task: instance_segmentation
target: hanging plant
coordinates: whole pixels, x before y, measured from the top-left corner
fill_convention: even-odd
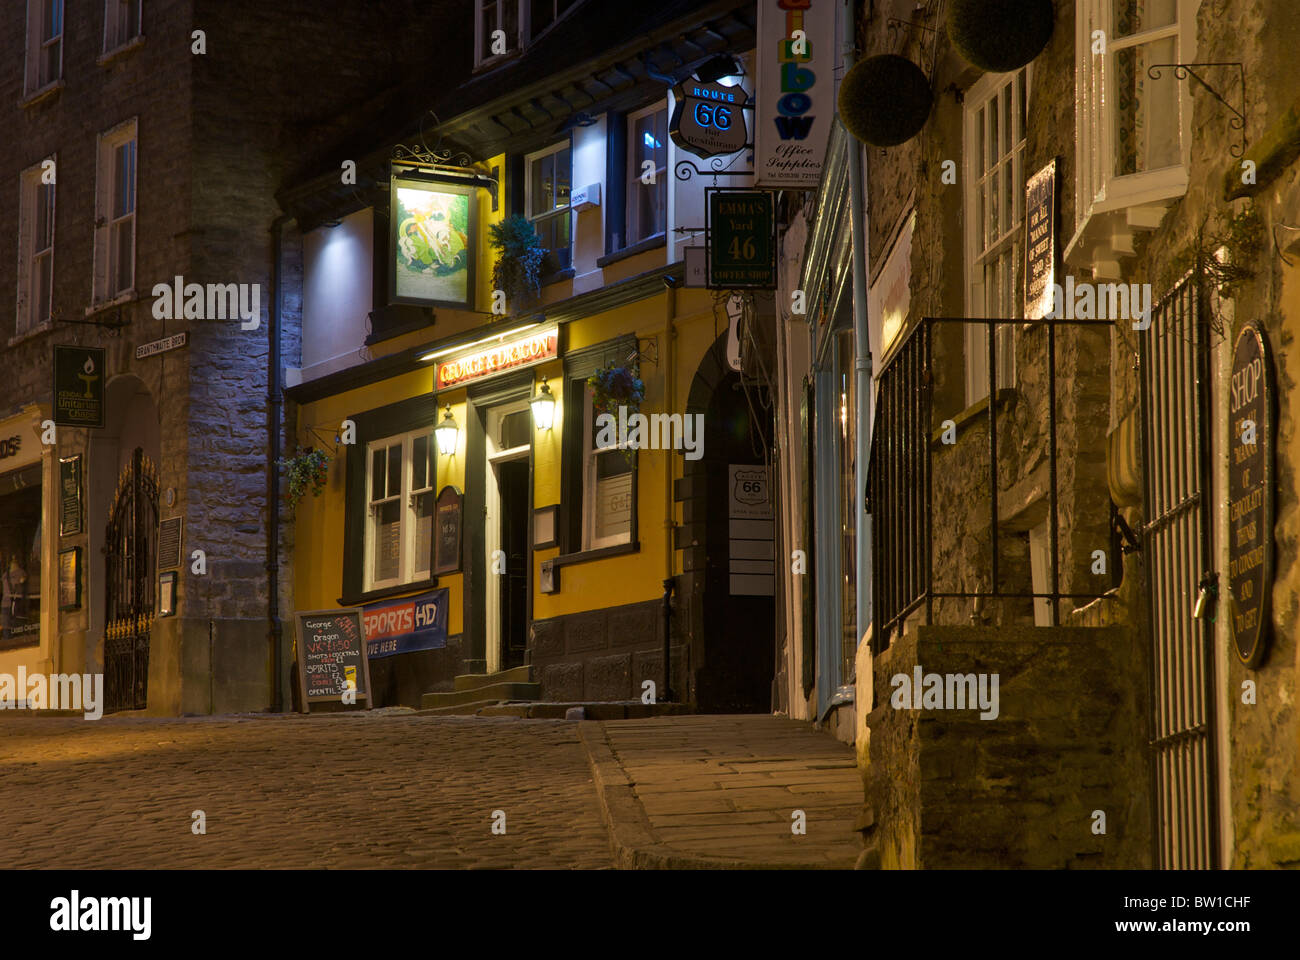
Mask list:
[[[548,252],[543,246],[530,221],[522,215],[516,214],[489,226],[489,243],[498,253],[492,275],[493,289],[505,291],[507,302],[528,303],[540,294],[544,263]]]
[[[639,369],[622,366],[614,366],[601,369],[588,378],[587,383],[593,388],[593,408],[597,415],[606,412],[616,416],[619,406],[627,407],[629,415],[639,411],[639,407],[644,398],[645,387],[643,382],[639,377]]]
[[[951,0],[946,21],[949,39],[959,54],[972,64],[987,72],[1002,73],[1016,70],[1032,61],[1045,49],[1053,31],[1055,16],[1052,0]]]
[[[891,147],[905,142],[918,134],[925,125],[933,104],[933,95],[929,81],[920,67],[906,58],[892,53],[867,58],[854,65],[842,79],[838,96],[839,115],[847,130],[857,139],[874,146]]]
[[[306,494],[309,487],[314,496],[319,496],[324,492],[328,478],[328,469],[332,456],[323,450],[310,447],[304,449],[299,447],[294,457],[277,459],[277,464],[285,468],[289,488],[284,498],[293,506]]]

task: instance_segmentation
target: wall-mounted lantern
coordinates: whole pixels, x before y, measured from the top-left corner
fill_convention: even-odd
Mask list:
[[[534,422],[539,431],[552,429],[556,403],[555,398],[546,382],[547,378],[543,377],[539,392],[530,400]]]
[[[449,403],[445,408],[444,417],[438,424],[434,432],[439,453],[450,456],[455,454],[457,446],[459,429],[458,424],[452,414]]]

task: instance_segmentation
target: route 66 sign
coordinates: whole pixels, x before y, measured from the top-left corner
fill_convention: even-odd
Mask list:
[[[730,464],[729,471],[731,484],[729,512],[729,518],[751,518],[758,519],[771,517],[771,505],[769,499],[767,470],[761,465],[754,466]]]
[[[705,83],[695,80],[688,80],[674,87],[675,108],[670,125],[670,135],[678,147],[702,158],[737,152],[745,146],[748,140],[743,108],[749,97],[740,86],[726,86],[716,82]]]

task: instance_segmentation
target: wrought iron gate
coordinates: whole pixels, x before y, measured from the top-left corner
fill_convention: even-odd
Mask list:
[[[1152,640],[1150,682],[1155,863],[1163,869],[1204,869],[1217,867],[1218,852],[1214,733],[1214,636],[1209,620],[1193,616],[1199,590],[1214,560],[1210,551],[1209,404],[1209,328],[1204,286],[1191,272],[1154,307],[1150,329],[1140,334],[1140,387],[1143,430],[1145,525],[1143,531]]]
[[[129,465],[123,468],[114,498],[106,534],[105,681],[105,712],[129,709],[142,709],[146,707],[150,634],[155,612],[155,547],[158,525],[158,482],[154,464],[137,447]]]

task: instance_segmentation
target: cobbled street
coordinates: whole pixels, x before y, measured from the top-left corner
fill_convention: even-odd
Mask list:
[[[9,716],[0,718],[0,859],[9,868],[606,868],[612,865],[608,838],[575,724],[562,721],[439,717],[380,713],[314,717],[110,718],[94,722],[72,719]],[[193,833],[193,814],[200,809],[206,817],[206,835]],[[493,834],[493,814],[505,811],[505,835]]]

